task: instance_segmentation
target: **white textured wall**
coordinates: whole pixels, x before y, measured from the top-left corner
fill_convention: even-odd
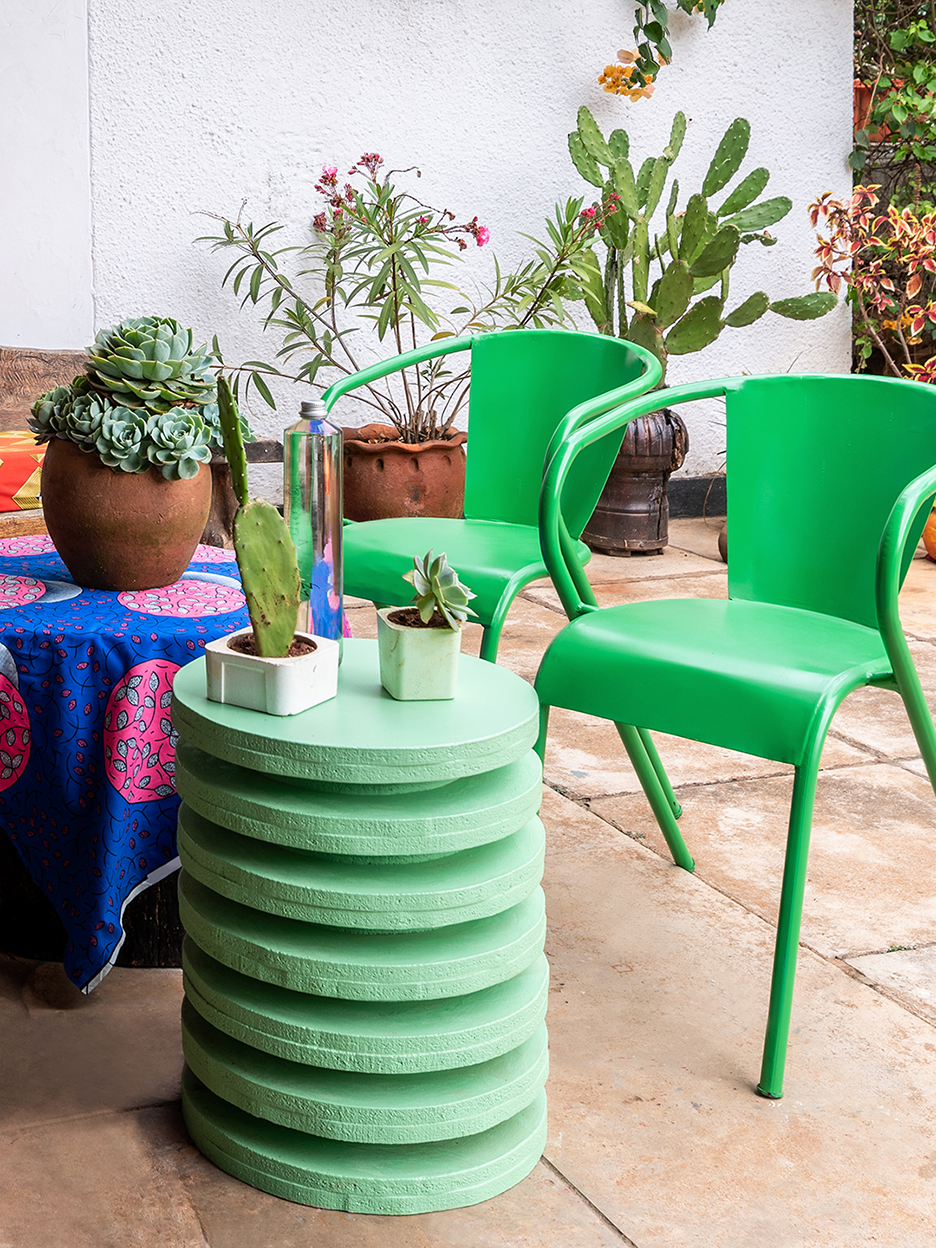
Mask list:
[[[84,346],[93,326],[88,115],[87,0],[7,0],[0,8],[0,345],[51,348]]]
[[[851,0],[790,0],[775,6],[756,0],[727,0],[711,32],[701,18],[673,17],[675,62],[661,74],[655,98],[635,104],[601,93],[596,73],[626,41],[633,7],[625,0],[267,0],[195,0],[168,6],[130,5],[121,0],[89,0],[95,328],[146,312],[172,314],[207,338],[217,332],[228,361],[272,357],[276,342],[261,334],[256,315],[219,288],[225,260],[193,240],[213,227],[199,210],[235,215],[243,199],[253,220],[283,219],[299,238],[318,204],[312,187],[323,162],[345,168],[365,150],[379,150],[393,166],[421,166],[420,196],[465,218],[477,214],[490,228],[493,248],[507,264],[523,257],[519,231],[537,233],[556,198],[588,192],[568,160],[566,138],[581,102],[590,105],[605,131],[623,124],[637,157],[660,152],[679,107],[692,119],[676,172],[686,195],[699,186],[716,143],[733,117],[747,116],[754,132],[746,170],[763,163],[773,172],[768,194],[789,194],[795,210],[774,229],[780,240],[775,248],[748,247],[735,272],[733,297],[764,287],[773,298],[807,291],[813,243],[805,206],[820,190],[846,191],[851,114]],[[670,381],[746,371],[848,369],[849,316],[842,310],[819,322],[796,323],[769,316],[747,331],[728,331],[703,354],[671,361]],[[710,413],[696,412],[691,423],[693,450],[686,471],[698,475],[717,469],[721,434]],[[303,393],[280,387],[280,415],[258,410],[255,425],[270,434],[289,422]],[[482,277],[491,257],[472,247],[466,255]]]

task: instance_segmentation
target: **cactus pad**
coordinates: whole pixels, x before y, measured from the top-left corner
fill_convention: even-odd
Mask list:
[[[715,296],[710,296],[700,300],[670,330],[665,340],[666,350],[671,354],[686,354],[703,349],[718,337],[725,324],[722,319],[723,301]]]
[[[286,655],[295,634],[299,603],[300,585],[294,544],[283,519],[272,504],[255,499],[237,510],[233,526],[235,550],[259,655],[267,657]]]
[[[737,118],[731,124],[720,142],[706,175],[702,188],[702,194],[706,196],[712,195],[724,188],[738,170],[746,154],[750,138],[750,124],[746,119]]]
[[[836,296],[830,292],[813,292],[808,294],[775,301],[770,304],[770,311],[789,319],[800,320],[806,320],[815,319],[824,315],[837,305]]]

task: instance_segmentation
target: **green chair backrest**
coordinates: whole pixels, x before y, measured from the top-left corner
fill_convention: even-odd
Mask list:
[[[786,375],[748,378],[727,383],[728,576],[730,597],[798,607],[876,627],[875,574],[879,542],[891,509],[904,487],[936,463],[936,386],[861,375]],[[908,564],[928,513],[928,505],[921,510],[905,551]]]
[[[525,330],[481,335],[472,344],[465,505],[465,518],[503,521],[535,526],[546,449],[561,418],[578,404],[639,378],[647,365],[629,343],[612,337],[556,330]],[[619,430],[582,452],[572,470],[562,496],[562,511],[571,535],[577,537],[589,519],[624,435]]]

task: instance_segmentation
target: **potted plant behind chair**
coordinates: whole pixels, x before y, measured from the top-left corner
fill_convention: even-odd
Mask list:
[[[238,507],[233,520],[234,547],[252,626],[206,644],[207,691],[209,699],[277,715],[293,715],[336,696],[339,642],[297,630],[300,595],[300,577],[295,548],[286,523],[271,502],[249,498],[245,452],[241,420],[226,379],[218,379],[219,418]]]
[[[411,606],[384,608],[378,611],[378,642],[381,685],[397,700],[449,700],[455,697],[463,622],[475,613],[467,604],[475,595],[461,583],[455,571],[449,566],[445,552],[434,558],[431,550],[422,558],[414,557],[414,567],[402,577],[414,586],[415,596]]]
[[[40,486],[44,518],[55,546],[75,581],[85,587],[119,591],[160,587],[177,581],[190,561],[207,520],[211,497],[211,477],[207,465],[221,440],[212,357],[205,346],[195,347],[192,331],[170,318],[150,316],[124,321],[96,336],[85,373],[41,396],[33,406],[30,424],[39,443],[49,443],[44,459]]]
[[[425,344],[501,328],[574,326],[563,299],[582,297],[570,262],[593,236],[597,221],[581,216],[581,198],[556,206],[553,218],[546,221],[546,241],[535,240],[536,256],[511,273],[502,273],[495,260],[494,284],[477,299],[436,274],[462,256],[471,239],[479,248],[489,243],[489,230],[474,217],[459,223],[451,211],[430,207],[401,186],[398,176],[414,170],[382,170],[383,157],[365,152],[340,187],[336,167],[324,167],[315,189],[323,199],[312,218],[312,238],[305,246],[274,249],[272,236],[284,227],[276,221],[262,227],[220,217],[223,234],[204,238],[218,250],[234,250],[235,258],[224,277],[247,304],[268,304],[262,326],[283,332],[277,365],[251,360],[240,366],[266,403],[276,407],[267,382],[272,375],[320,385],[320,377],[351,377],[373,362],[373,354],[361,340],[372,333],[399,356]],[[468,401],[469,370],[441,357],[404,367],[398,378],[369,380],[356,396],[373,423],[345,427],[344,511],[348,520],[367,521],[403,516],[461,517],[464,503],[466,433],[455,426]],[[290,276],[284,257],[297,251],[302,270]],[[293,361],[303,361],[294,373],[283,370]]]
[[[577,129],[569,135],[569,153],[582,178],[602,191],[602,201],[583,211],[604,219],[600,237],[606,249],[603,263],[592,248],[583,249],[572,261],[591,315],[600,332],[625,338],[654,352],[665,370],[669,356],[697,352],[715,341],[725,327],[748,327],[768,311],[795,320],[813,319],[829,312],[836,302],[833,295],[814,293],[773,301],[759,290],[728,312],[729,279],[742,243],[775,244],[767,228],[786,216],[793,205],[787,197],[758,200],[770,177],[766,168],[753,169],[726,196],[719,206],[710,209],[709,199],[725,189],[738,172],[748,149],[751,125],[744,119],[733,120],[719,144],[700,188],[678,212],[679,183],[673,181],[659,235],[650,229],[686,132],[686,117],[679,111],[674,120],[669,143],[659,158],[647,157],[636,173],[629,159],[630,142],[625,130],[615,129],[606,141],[588,108],[579,109]],[[614,469],[582,538],[592,547],[612,554],[661,550],[667,543],[668,505],[666,487],[670,472],[681,466],[689,445],[685,426],[678,416],[664,409],[630,422]]]

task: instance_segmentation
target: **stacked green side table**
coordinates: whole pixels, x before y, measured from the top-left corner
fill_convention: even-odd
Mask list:
[[[546,1007],[548,984],[542,875],[544,832],[538,816],[542,771],[534,751],[540,709],[532,687],[502,668],[463,655],[458,696],[451,702],[396,702],[380,688],[376,642],[352,640],[346,641],[337,698],[294,717],[281,718],[207,701],[203,660],[184,667],[175,678],[172,715],[179,737],[176,780],[180,796],[180,911],[185,929],[183,1035],[186,1060],[182,1109],[193,1141],[221,1169],[261,1189],[300,1203],[358,1212],[411,1214],[471,1205],[505,1191],[532,1171],[545,1145]]]

